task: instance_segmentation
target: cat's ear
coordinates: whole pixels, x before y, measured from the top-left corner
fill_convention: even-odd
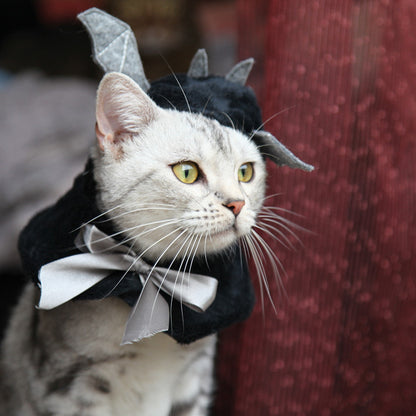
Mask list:
[[[119,148],[122,141],[140,134],[144,128],[154,121],[159,115],[161,110],[148,96],[139,86],[136,82],[124,74],[114,72],[105,75],[100,84],[97,93],[96,116],[96,134],[100,148],[104,150],[108,147]]]
[[[280,166],[288,166],[288,167],[301,169],[308,172],[314,170],[313,166],[302,161],[296,156],[274,137],[271,133],[262,130],[258,130],[253,134],[252,139],[256,144],[260,151],[264,156],[269,158],[275,163]]]

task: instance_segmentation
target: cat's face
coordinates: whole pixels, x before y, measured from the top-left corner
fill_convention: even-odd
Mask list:
[[[132,245],[137,252],[145,252],[145,257],[155,260],[160,258],[164,260],[201,255],[222,251],[250,233],[263,202],[265,189],[265,164],[255,144],[241,133],[200,115],[159,108],[134,82],[124,75],[113,73],[105,77],[99,87],[97,102],[97,129],[98,147],[92,152],[95,163],[95,176],[99,189],[99,205],[122,231],[127,245]]]

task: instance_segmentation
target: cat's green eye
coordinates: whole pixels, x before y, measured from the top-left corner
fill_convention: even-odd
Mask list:
[[[241,182],[248,182],[252,179],[253,175],[253,164],[249,162],[247,162],[240,166],[239,170],[238,171],[238,180]]]
[[[172,168],[175,175],[180,181],[187,184],[192,184],[198,179],[199,173],[198,165],[193,162],[182,162],[173,166]]]

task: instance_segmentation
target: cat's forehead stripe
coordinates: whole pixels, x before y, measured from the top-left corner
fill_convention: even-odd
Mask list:
[[[221,128],[218,123],[212,120],[203,117],[197,114],[198,121],[195,120],[195,115],[187,115],[187,120],[190,126],[195,130],[200,132],[213,144],[223,153],[227,153],[231,151],[231,145],[230,140],[229,133],[226,128]]]

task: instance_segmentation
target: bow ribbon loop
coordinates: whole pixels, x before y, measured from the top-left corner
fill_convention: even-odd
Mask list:
[[[218,281],[212,277],[193,273],[185,274],[181,272],[161,267],[151,266],[142,259],[138,257],[127,247],[121,244],[92,225],[83,225],[75,240],[75,244],[82,253],[56,260],[43,266],[39,272],[39,278],[41,289],[41,295],[38,308],[43,309],[52,309],[74,298],[96,284],[115,271],[135,271],[143,284],[143,288],[133,308],[127,321],[122,344],[134,342],[169,329],[169,320],[170,314],[169,305],[160,292],[162,291],[193,310],[202,313],[210,306],[215,299]]]

